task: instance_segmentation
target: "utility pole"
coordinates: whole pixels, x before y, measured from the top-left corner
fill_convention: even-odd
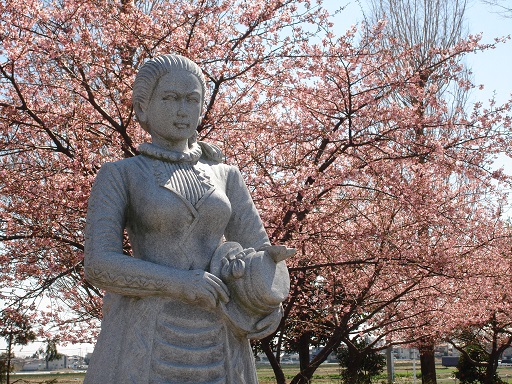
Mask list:
[[[394,365],[393,356],[392,351],[393,353],[393,348],[392,346],[388,346],[386,350],[386,359],[387,371],[388,383],[391,384],[394,382]]]

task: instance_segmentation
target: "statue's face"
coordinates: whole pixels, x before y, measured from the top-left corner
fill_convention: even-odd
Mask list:
[[[154,90],[147,109],[147,124],[154,143],[167,146],[187,141],[194,134],[199,122],[203,95],[201,85],[196,76],[184,70],[162,76]]]

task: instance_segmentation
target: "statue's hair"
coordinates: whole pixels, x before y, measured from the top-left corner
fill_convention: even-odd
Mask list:
[[[203,107],[206,85],[202,72],[198,65],[186,57],[174,54],[164,54],[156,57],[145,62],[139,70],[136,76],[133,86],[132,102],[134,106],[137,104],[144,106],[148,104],[159,79],[163,76],[174,71],[185,70],[196,76],[201,84],[202,92],[201,108]],[[140,121],[143,128],[147,130],[144,122]]]

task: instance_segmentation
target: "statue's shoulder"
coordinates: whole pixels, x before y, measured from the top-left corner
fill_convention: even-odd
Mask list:
[[[100,171],[103,173],[107,173],[111,175],[116,175],[124,178],[139,172],[139,171],[145,173],[150,169],[146,163],[144,156],[138,155],[136,156],[110,162],[105,162],[101,167]]]
[[[122,159],[111,162],[104,164],[110,164],[115,167],[120,169],[133,166],[133,165],[143,161],[143,156],[139,155],[135,155],[135,156]]]

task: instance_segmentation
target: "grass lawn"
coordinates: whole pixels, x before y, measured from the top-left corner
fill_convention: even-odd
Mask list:
[[[70,372],[68,373],[61,373],[43,374],[39,373],[29,374],[11,374],[11,384],[83,384],[84,373],[78,373]],[[339,368],[337,364],[324,364],[317,370],[312,382],[314,384],[337,384],[340,382],[339,377]],[[400,384],[414,384],[413,371],[413,364],[409,361],[395,361],[395,383]],[[437,365],[437,372],[438,384],[458,384],[453,377],[454,368],[447,368]],[[259,380],[259,384],[275,384],[273,372],[270,366],[260,365],[257,370]],[[498,372],[504,381],[512,384],[512,367],[500,367]],[[288,365],[283,365],[284,373],[288,381],[298,373],[298,366],[293,364]],[[385,372],[373,381],[377,384],[386,383],[387,378]],[[419,361],[416,365],[417,378],[416,383],[421,384]]]
[[[323,364],[316,372],[313,379],[313,383],[339,383],[339,366],[336,364]],[[257,371],[259,382],[259,384],[274,384],[276,383],[272,368],[267,365],[262,365],[257,367]],[[299,366],[295,364],[283,365],[283,371],[288,382],[299,372]]]
[[[44,384],[82,384],[84,379],[85,373],[78,373],[71,372],[67,373],[51,373],[15,374],[11,374],[11,384],[37,384],[35,383]]]

